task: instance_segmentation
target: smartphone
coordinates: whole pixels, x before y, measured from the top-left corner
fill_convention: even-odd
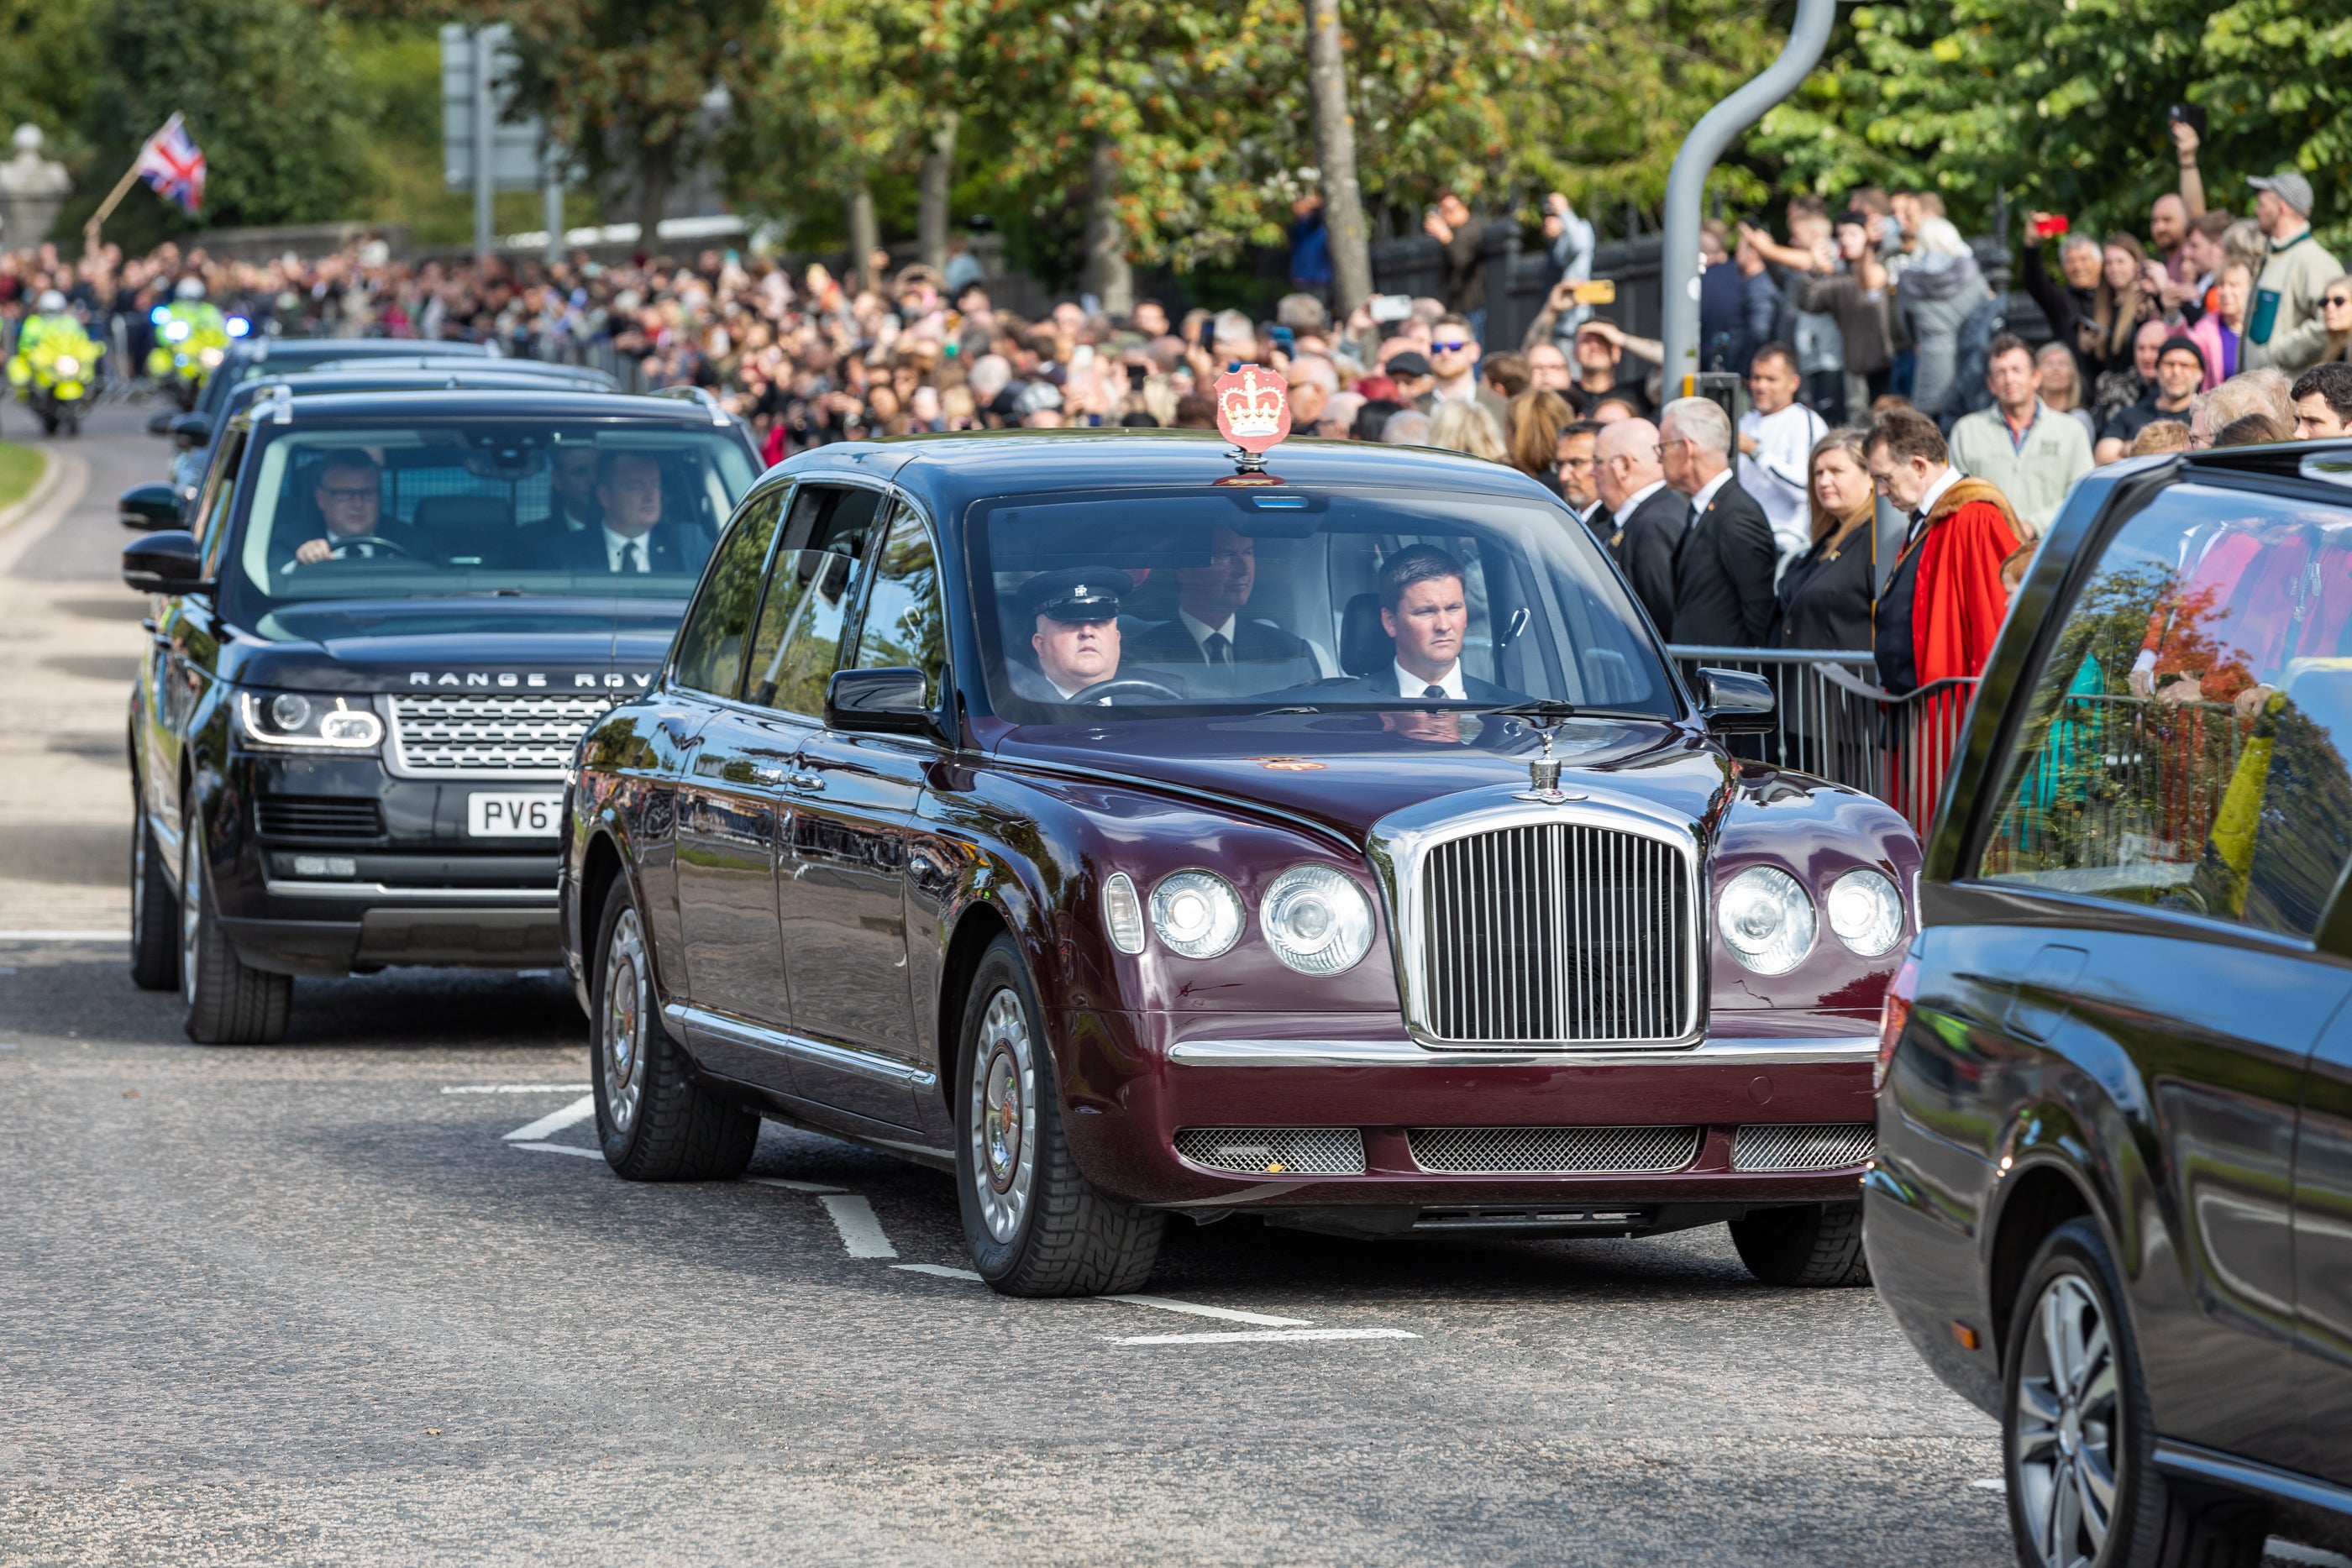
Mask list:
[[[1214,326],[1215,317],[1213,313],[1202,316],[1197,329],[1199,346],[1205,350],[1214,350]]]
[[[1615,280],[1603,278],[1576,283],[1574,287],[1574,300],[1580,305],[1603,305],[1615,303],[1617,295]]]
[[[2069,231],[2070,224],[2068,217],[2063,214],[2045,215],[2032,225],[2032,238],[2041,239],[2065,235]]]
[[[1271,328],[1267,334],[1276,349],[1286,356],[1294,355],[1296,351],[1296,340],[1294,332],[1290,328],[1277,324]]]
[[[1390,323],[1404,320],[1412,315],[1412,302],[1410,295],[1390,294],[1374,296],[1370,303],[1370,315],[1375,323]]]
[[[2206,135],[2207,111],[2202,106],[2176,103],[2168,106],[2168,120],[2189,124],[2201,141]]]
[[[1091,344],[1082,343],[1076,346],[1072,352],[1071,363],[1072,369],[1084,369],[1091,365],[1095,358],[1095,350]]]
[[[1147,364],[1130,363],[1125,367],[1130,390],[1139,392],[1144,390],[1152,368]]]

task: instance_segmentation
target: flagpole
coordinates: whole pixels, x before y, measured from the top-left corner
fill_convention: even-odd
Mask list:
[[[84,259],[93,258],[100,252],[101,225],[112,214],[138,179],[141,162],[143,158],[146,142],[142,141],[141,152],[107,196],[86,222]],[[175,110],[171,120],[181,119],[181,111]]]

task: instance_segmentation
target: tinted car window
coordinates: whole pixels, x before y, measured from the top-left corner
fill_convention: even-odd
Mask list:
[[[730,528],[701,592],[682,625],[674,678],[682,687],[724,697],[734,697],[740,685],[746,643],[758,601],[766,559],[782,507],[783,492],[779,489],[753,500]]]
[[[822,716],[826,685],[840,664],[843,635],[860,585],[868,534],[886,498],[870,489],[803,486],[795,497],[772,565],[749,665],[746,700],[780,710],[815,716]]]
[[[922,670],[935,695],[947,656],[944,619],[934,548],[920,516],[903,509],[895,517],[877,554],[874,582],[861,625],[856,665],[861,668],[910,667]]]
[[[2295,499],[2187,484],[2166,491],[2126,524],[2103,551],[2035,684],[2003,777],[1998,813],[1979,867],[1982,878],[2163,907],[2301,936],[2312,934],[2352,851],[2352,781],[2345,754],[2352,740],[2352,511]]]

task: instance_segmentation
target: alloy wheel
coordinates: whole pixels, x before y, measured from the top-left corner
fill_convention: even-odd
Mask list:
[[[1013,989],[1004,987],[990,998],[976,1043],[977,1061],[971,1077],[972,1101],[967,1119],[972,1144],[972,1179],[979,1207],[992,1237],[1002,1244],[1015,1239],[1029,1208],[1034,1186],[1038,1130],[1034,1051],[1025,1010]]]
[[[644,1087],[649,990],[646,971],[644,942],[636,911],[625,908],[616,919],[607,950],[603,980],[598,1055],[608,1116],[614,1130],[625,1134],[634,1125]]]
[[[2088,1283],[2078,1275],[2062,1274],[2050,1282],[2032,1309],[2017,1387],[2010,1481],[2042,1562],[2048,1568],[2086,1568],[2097,1556],[2113,1525],[2118,1499],[2118,1462],[2126,1439],[2116,1354],[2105,1307]]]

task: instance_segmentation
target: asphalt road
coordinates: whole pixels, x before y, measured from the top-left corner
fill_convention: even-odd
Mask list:
[[[129,413],[108,413],[79,444],[87,496],[0,537],[0,1082],[12,1160],[0,1189],[0,1563],[673,1561],[1987,1564],[2011,1562],[1992,1424],[1928,1377],[1870,1292],[1775,1291],[1748,1278],[1719,1228],[1648,1242],[1363,1244],[1226,1224],[1174,1230],[1150,1291],[1165,1303],[1007,1301],[968,1279],[948,1180],[819,1137],[770,1127],[748,1182],[658,1187],[621,1183],[589,1148],[583,1027],[557,977],[415,971],[298,986],[289,1044],[262,1051],[188,1046],[173,999],[132,989],[119,943],[26,936],[119,927],[128,819],[121,685],[140,651],[139,602],[113,580],[113,490],[160,471],[163,453]]]

